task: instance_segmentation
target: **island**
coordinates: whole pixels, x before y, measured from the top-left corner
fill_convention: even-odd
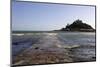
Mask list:
[[[76,20],[71,24],[67,24],[65,28],[61,28],[60,30],[53,30],[56,31],[74,31],[87,32],[95,32],[95,29],[91,26],[88,24],[81,22],[83,21],[78,19]]]

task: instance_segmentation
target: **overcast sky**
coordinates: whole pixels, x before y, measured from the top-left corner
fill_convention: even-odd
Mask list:
[[[94,29],[95,27],[95,7],[93,6],[84,6],[74,5],[70,5],[54,4],[39,3],[29,2],[17,2],[13,1],[12,4],[12,30],[24,30],[39,31],[45,31],[56,30],[60,29],[64,27],[69,23],[69,24],[74,23],[72,22],[78,19],[82,20],[85,23],[90,24]]]

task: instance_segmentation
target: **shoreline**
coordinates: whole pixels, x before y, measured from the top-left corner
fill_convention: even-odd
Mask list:
[[[12,64],[13,66],[20,65],[24,65],[31,64],[29,65],[34,64],[32,65],[41,64],[45,64],[60,63],[67,63],[82,62],[95,61],[96,57],[95,56],[91,57],[92,55],[89,56],[90,59],[88,59],[84,60],[84,57],[85,56],[89,54],[87,53],[87,54],[85,53],[84,52],[83,48],[86,49],[93,50],[95,48],[95,47],[94,45],[93,49],[89,45],[88,47],[86,46],[79,46],[71,45],[73,46],[65,44],[64,42],[60,40],[56,32],[56,34],[54,33],[43,33],[42,36],[41,40],[40,38],[38,42],[33,44],[28,48],[27,48],[20,53],[21,54],[16,55],[13,59],[13,64]],[[32,37],[32,35],[29,36]],[[79,51],[79,55],[78,53]],[[90,54],[92,53],[88,53]],[[83,56],[81,55],[85,55]]]
[[[55,33],[64,32],[68,33],[69,32],[94,32],[95,33],[97,31],[12,31],[12,35],[14,33]]]

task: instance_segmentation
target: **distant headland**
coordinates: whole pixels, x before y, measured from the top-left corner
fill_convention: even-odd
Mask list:
[[[93,27],[88,24],[81,22],[83,21],[78,19],[76,20],[71,24],[67,24],[65,28],[61,28],[60,30],[53,30],[56,31],[74,31],[87,32],[95,32],[95,29],[91,28]]]

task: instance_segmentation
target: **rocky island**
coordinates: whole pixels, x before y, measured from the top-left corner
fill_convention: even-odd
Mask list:
[[[57,31],[74,31],[87,32],[95,32],[95,29],[91,26],[88,24],[82,22],[82,20],[78,20],[80,19],[76,20],[71,24],[67,24],[66,27],[59,30],[54,30]]]

